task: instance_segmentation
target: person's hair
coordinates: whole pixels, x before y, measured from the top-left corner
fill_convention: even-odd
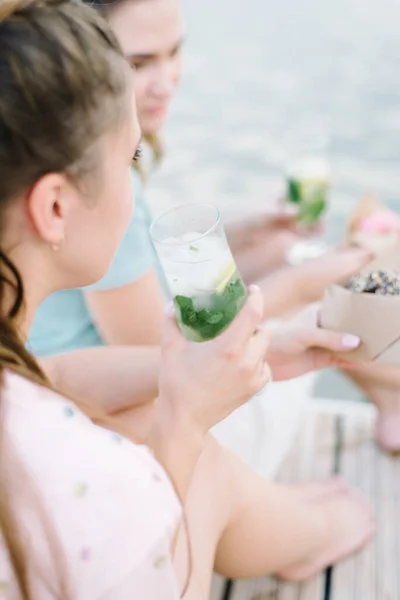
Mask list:
[[[105,21],[93,10],[74,0],[0,0],[0,224],[4,232],[4,211],[12,201],[28,191],[42,176],[53,172],[64,173],[77,186],[90,181],[101,159],[100,139],[118,126],[128,107],[127,69],[118,44]],[[9,369],[43,386],[52,387],[33,356],[26,350],[24,340],[17,327],[24,304],[23,282],[17,269],[6,253],[0,236],[0,385],[3,390],[4,370]],[[2,540],[6,549],[19,595],[24,600],[33,600],[34,595],[31,586],[33,552],[24,546],[24,530],[15,510],[12,480],[23,473],[23,466],[12,460],[12,473],[9,458],[12,454],[4,425],[0,424],[0,527]],[[68,597],[67,585],[59,563],[52,573],[57,581],[52,597],[64,600]],[[44,531],[51,553],[59,554],[57,543],[45,524]],[[42,513],[39,497],[38,510]]]
[[[151,160],[152,160],[151,169],[156,168],[162,160],[164,153],[163,145],[158,132],[153,132],[143,134],[142,142],[146,143],[152,153]],[[139,2],[150,1],[148,0],[82,0],[88,5],[97,10],[107,19],[108,17],[115,7],[130,2]],[[149,175],[144,165],[144,161],[135,161],[132,166],[137,171],[144,182],[146,182]]]

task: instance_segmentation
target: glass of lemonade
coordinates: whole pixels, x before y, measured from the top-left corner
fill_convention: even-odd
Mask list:
[[[151,226],[150,233],[166,278],[169,288],[174,300],[178,324],[185,337],[192,341],[201,342],[213,339],[225,330],[241,309],[247,297],[247,290],[240,276],[228,245],[218,209],[211,204],[187,204],[171,209],[157,218]]]
[[[322,130],[310,127],[307,131],[299,132],[293,136],[288,145],[286,156],[285,172],[286,184],[286,200],[297,209],[297,217],[300,224],[310,228],[317,223],[328,207],[331,184],[331,167],[328,154],[329,148],[329,139],[327,133]]]
[[[299,226],[305,233],[315,226],[328,208],[332,177],[329,156],[329,137],[325,128],[316,123],[309,123],[307,127],[294,131],[286,142],[285,161],[286,201],[295,211]],[[293,265],[298,265],[307,260],[320,256],[326,252],[329,246],[321,240],[313,239],[304,239],[293,246],[288,252],[287,261]]]

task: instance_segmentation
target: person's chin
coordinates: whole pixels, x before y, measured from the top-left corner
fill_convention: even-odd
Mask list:
[[[154,112],[153,113],[149,112],[143,115],[140,121],[141,129],[144,134],[153,134],[158,132],[165,124],[166,119],[167,115],[167,109]]]

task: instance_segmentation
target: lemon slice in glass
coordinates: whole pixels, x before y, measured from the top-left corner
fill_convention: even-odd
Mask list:
[[[214,278],[213,283],[215,285],[217,293],[222,293],[229,282],[235,273],[236,271],[236,264],[232,261],[219,273],[218,277]]]
[[[310,179],[312,178],[303,180],[299,184],[301,189],[302,195],[307,196],[310,192],[312,193],[320,189],[325,189],[329,187],[330,183],[328,179]]]

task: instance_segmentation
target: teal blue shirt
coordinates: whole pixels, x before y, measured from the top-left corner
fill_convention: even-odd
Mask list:
[[[74,289],[57,292],[46,299],[38,309],[28,343],[29,348],[36,356],[45,356],[65,352],[84,347],[103,345],[103,341],[94,323],[85,301],[83,289]],[[137,280],[156,265],[156,255],[149,234],[149,229],[151,218],[144,196],[139,176],[133,171],[133,176],[135,195],[135,208],[133,217],[108,273],[100,282],[85,289],[90,290],[106,290],[120,287]]]

